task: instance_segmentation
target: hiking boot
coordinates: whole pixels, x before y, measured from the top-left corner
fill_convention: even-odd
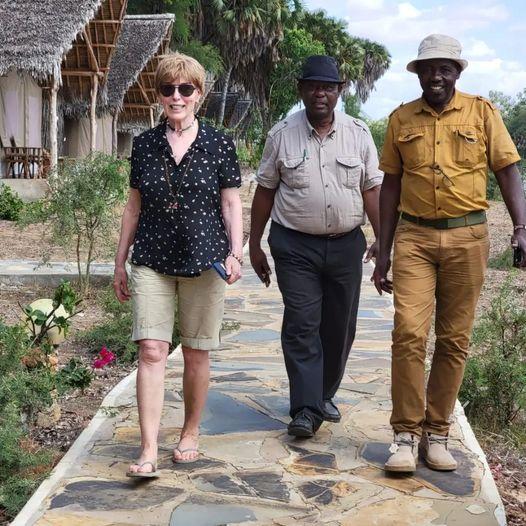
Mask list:
[[[418,447],[417,436],[407,432],[403,432],[395,434],[394,441],[389,450],[392,454],[384,465],[384,469],[387,471],[398,472],[414,472],[416,469],[416,461],[418,453]]]
[[[434,470],[441,471],[454,471],[457,467],[457,462],[448,450],[448,435],[440,435],[424,432],[420,444],[421,453],[428,467]]]

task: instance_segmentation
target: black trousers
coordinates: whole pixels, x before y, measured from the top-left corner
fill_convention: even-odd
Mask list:
[[[273,221],[268,241],[275,266],[277,282],[283,298],[284,312],[281,339],[290,388],[290,417],[302,409],[307,409],[318,423],[322,422],[321,413],[323,400],[333,398],[340,384],[355,334],[362,274],[362,257],[366,249],[366,240],[360,227],[341,237],[332,239],[306,234],[286,228]]]

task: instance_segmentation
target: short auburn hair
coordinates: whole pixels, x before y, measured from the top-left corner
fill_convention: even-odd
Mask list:
[[[160,94],[160,85],[172,83],[177,80],[184,80],[193,84],[204,95],[205,76],[206,74],[204,67],[195,59],[187,55],[177,52],[163,56],[165,57],[160,60],[156,70],[154,83],[157,94]]]

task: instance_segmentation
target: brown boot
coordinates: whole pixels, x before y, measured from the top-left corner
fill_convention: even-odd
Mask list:
[[[457,467],[457,462],[448,450],[448,435],[445,436],[433,434],[428,432],[424,432],[420,445],[423,457],[429,468],[440,471],[454,471]]]
[[[395,434],[394,441],[389,450],[392,454],[384,465],[384,469],[387,471],[400,472],[413,472],[416,470],[417,448],[418,444],[417,440],[417,436],[407,432],[404,432]]]

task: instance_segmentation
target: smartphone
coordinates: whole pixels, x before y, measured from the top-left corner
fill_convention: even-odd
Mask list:
[[[516,246],[512,245],[513,255],[513,266],[517,268],[521,267],[522,259],[522,252],[520,246]]]
[[[227,274],[226,268],[224,264],[222,262],[218,261],[214,262],[212,266],[217,273],[219,274],[222,279],[226,281],[230,276],[231,275]]]

